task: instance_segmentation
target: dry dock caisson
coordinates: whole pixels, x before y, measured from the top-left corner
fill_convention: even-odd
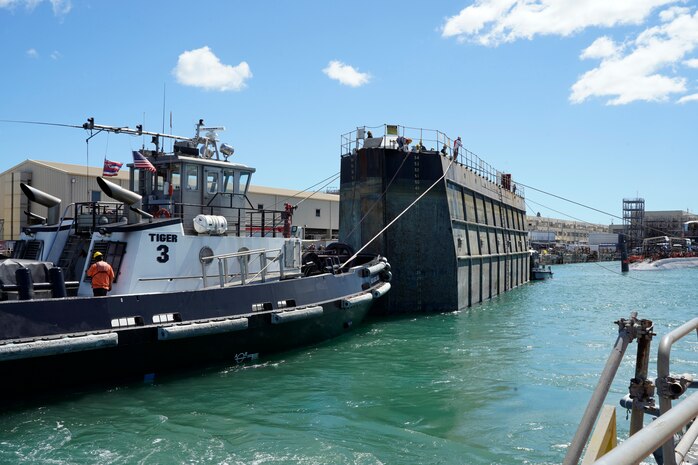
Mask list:
[[[517,287],[529,280],[529,256],[525,226],[525,204],[522,189],[511,181],[511,175],[497,171],[472,153],[461,147],[454,151],[454,141],[439,131],[387,125],[376,128],[361,127],[342,136],[340,202],[340,240],[357,250],[366,245],[365,252],[379,253],[389,258],[393,269],[392,290],[373,310],[384,314],[451,311],[470,306]],[[394,221],[383,233],[378,233]]]

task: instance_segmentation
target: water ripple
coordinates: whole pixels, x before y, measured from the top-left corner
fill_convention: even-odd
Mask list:
[[[697,269],[644,273],[642,283],[589,264],[557,267],[554,280],[524,286],[471,309],[447,314],[370,321],[347,337],[240,366],[232,365],[158,380],[148,385],[131,385],[103,391],[83,392],[0,414],[0,463],[25,464],[354,464],[560,464],[618,333],[614,321],[638,310],[641,318],[651,318],[660,336],[695,316]],[[698,372],[698,344],[694,338],[678,343],[672,351],[672,372]],[[635,363],[627,356],[605,402],[614,405],[626,393]],[[619,410],[619,437],[627,435],[628,422]],[[655,372],[658,340],[653,342],[650,372]]]

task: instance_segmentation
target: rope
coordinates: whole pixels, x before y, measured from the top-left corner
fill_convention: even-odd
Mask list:
[[[299,201],[295,206],[296,207],[300,205],[303,202],[319,192],[320,192],[329,185],[335,181],[340,177],[340,173],[339,173],[335,175],[330,180],[317,190],[313,192],[309,195]]]
[[[607,271],[621,276],[625,278],[632,279],[641,282],[651,284],[655,284],[659,281],[649,281],[633,277],[632,275],[619,272],[606,267],[597,262],[592,262],[594,263],[601,268]]]
[[[316,186],[321,183],[328,180],[330,180],[317,190],[310,193],[311,194],[300,200],[294,207],[298,207],[300,204],[314,195],[320,192],[337,179],[340,175],[340,173],[336,173],[328,178],[326,178],[312,186],[307,188],[295,195],[282,200],[283,201],[278,201],[271,207],[272,211],[280,203],[295,197],[297,195],[308,190],[309,189]],[[273,223],[273,219],[267,220],[263,226],[267,226]]]
[[[346,236],[347,240],[353,233],[363,222],[372,210],[381,200],[385,195],[406,161],[408,158],[406,154],[403,160],[384,190],[379,197],[371,206],[358,222],[351,230]],[[356,184],[355,182],[354,188]]]
[[[633,277],[633,276],[618,272],[604,266],[597,262],[593,262],[594,264],[607,271],[624,277],[630,279],[645,283],[651,284],[655,284],[657,281],[649,281]],[[581,219],[580,219],[559,211],[547,206],[531,200],[531,203],[541,206],[555,212],[586,224],[593,224]],[[549,194],[555,197],[568,200],[553,194]],[[572,202],[582,206],[584,205]],[[532,188],[534,190],[538,189]],[[529,204],[525,201],[527,205]]]
[[[427,189],[391,221],[372,238],[368,241],[351,257],[345,262],[340,265],[340,268],[342,268],[352,261],[369,245],[389,228],[403,215],[425,196],[428,192],[441,182],[448,172],[455,161],[453,158],[442,175]]]
[[[520,185],[533,190],[565,201],[612,217],[617,219],[624,220],[624,218],[617,215],[600,210],[595,208],[552,193],[541,190],[531,186],[518,182],[516,183]],[[552,211],[587,224],[595,224],[574,217],[541,204],[533,201],[530,202],[539,205]],[[649,230],[655,231],[661,235],[669,236],[670,234],[666,231],[650,226],[645,225],[644,227]]]
[[[330,179],[330,180],[324,187],[337,179],[340,175],[339,171],[338,173],[333,174],[330,176],[320,181],[315,184],[310,186],[303,190],[298,192],[295,194],[278,201],[272,205],[271,209],[274,209],[278,205],[282,203],[286,203],[287,200],[294,199],[299,195]],[[311,196],[312,196],[320,190],[312,192]],[[309,196],[300,201],[306,200]]]
[[[595,208],[554,194],[527,185],[517,181],[517,184],[521,185],[528,189],[531,189],[538,192],[572,203],[576,205],[581,206],[612,217],[620,219],[624,219],[618,216]]]

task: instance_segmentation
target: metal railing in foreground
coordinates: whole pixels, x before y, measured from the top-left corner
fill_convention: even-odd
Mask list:
[[[685,375],[672,377],[669,370],[671,348],[675,342],[694,331],[698,331],[698,318],[691,320],[663,337],[659,346],[657,362],[657,378],[655,383],[647,379],[650,343],[654,334],[651,320],[637,320],[637,315],[634,311],[629,320],[622,319],[616,322],[619,327],[619,334],[610,356],[566,455],[563,465],[576,465],[589,436],[628,344],[634,339],[638,340],[635,377],[631,379],[629,401],[621,401],[621,405],[629,404],[632,409],[630,437],[615,448],[611,445],[606,449],[593,448],[595,456],[589,456],[592,446],[587,451],[588,456],[584,458],[583,464],[608,465],[636,464],[654,453],[659,464],[670,465],[683,464],[687,453],[698,437],[698,422],[694,422],[698,414],[698,393],[689,396],[672,409],[672,400],[678,399],[690,388],[696,387],[691,376]],[[600,418],[591,442],[598,444],[600,437],[615,429],[613,425],[604,424]],[[643,417],[645,413],[655,416],[659,414],[656,420],[643,428]],[[654,403],[655,387],[660,400],[659,412]],[[682,439],[675,445],[674,438],[677,433],[683,433]]]

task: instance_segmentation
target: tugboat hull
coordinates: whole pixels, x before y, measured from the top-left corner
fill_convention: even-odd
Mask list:
[[[0,326],[4,342],[0,347],[0,377],[7,382],[0,384],[0,391],[8,400],[31,393],[80,385],[111,383],[197,367],[216,362],[239,363],[254,360],[260,356],[317,343],[346,333],[363,320],[374,299],[388,284],[369,276],[362,278],[360,271],[344,276],[323,275],[256,285],[167,294],[153,294],[91,298],[76,298],[0,303]],[[276,308],[282,297],[292,296],[298,297],[293,307]],[[274,309],[251,311],[253,303],[266,303]],[[304,295],[323,300],[303,300]],[[132,324],[124,327],[111,327],[120,324]]]

